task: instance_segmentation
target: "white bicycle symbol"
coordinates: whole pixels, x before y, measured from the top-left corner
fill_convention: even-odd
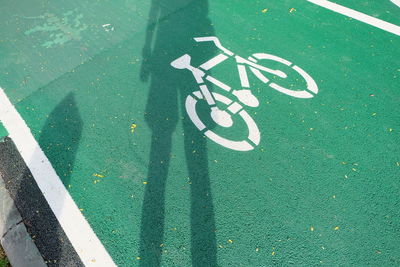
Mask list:
[[[223,52],[202,64],[198,68],[191,66],[191,59],[190,55],[186,54],[171,62],[171,66],[177,69],[187,69],[192,73],[201,90],[194,92],[186,98],[185,106],[189,117],[197,128],[206,136],[213,141],[220,145],[233,150],[242,151],[246,151],[253,150],[260,142],[260,132],[257,125],[247,111],[245,111],[243,105],[251,107],[259,107],[259,100],[254,96],[250,90],[250,85],[247,73],[248,67],[256,77],[272,88],[280,92],[296,98],[311,98],[318,93],[318,87],[312,77],[299,67],[284,59],[270,54],[260,53],[256,53],[246,59],[235,54],[222,46],[218,38],[213,37],[205,37],[193,38],[197,42],[212,42]],[[223,127],[231,127],[233,124],[233,117],[240,117],[246,123],[248,130],[248,135],[246,140],[236,141],[225,138],[217,134],[206,126],[201,120],[196,110],[196,105],[199,100],[205,100],[211,109],[211,118],[219,125]],[[272,82],[261,73],[266,72],[284,78],[288,77],[283,71],[270,69],[258,64],[258,60],[270,60],[278,62],[290,67],[304,78],[307,85],[307,90],[298,91],[286,88]],[[236,60],[241,85],[243,89],[238,90],[234,90],[229,86],[211,76],[206,74],[207,71],[231,57]],[[210,91],[204,81],[206,80],[236,97],[238,101],[234,101],[223,95]],[[221,102],[227,107],[224,109],[217,107],[216,102]]]

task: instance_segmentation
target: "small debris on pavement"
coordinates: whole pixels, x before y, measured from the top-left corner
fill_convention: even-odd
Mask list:
[[[134,133],[135,130],[137,126],[134,122],[133,124],[131,124],[130,128],[132,133]]]
[[[114,31],[114,27],[110,24],[103,24],[102,26],[105,31],[108,32],[110,31]]]

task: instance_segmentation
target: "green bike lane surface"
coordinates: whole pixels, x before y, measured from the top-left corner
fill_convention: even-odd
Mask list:
[[[0,139],[6,137],[8,134],[7,130],[6,130],[2,124],[0,122]]]
[[[26,4],[6,3],[1,13],[7,27],[0,27],[0,52],[3,58],[0,67],[1,85],[27,123],[76,203],[116,263],[122,266],[218,266],[315,265],[398,265],[400,252],[399,226],[400,123],[398,110],[400,68],[398,61],[400,37],[306,2],[292,1],[260,1],[249,4],[241,1],[139,1],[135,3],[124,1],[49,3],[37,0]],[[261,142],[253,151],[240,152],[227,149],[203,137],[186,115],[184,99],[198,87],[190,71],[172,69],[169,62],[186,53],[190,54],[195,67],[219,52],[212,45],[195,43],[193,37],[217,36],[223,45],[243,57],[262,51],[294,62],[312,76],[321,91],[312,99],[298,99],[282,94],[263,84],[250,74],[252,89],[260,102],[259,108],[246,108],[261,131]],[[232,86],[239,87],[238,73],[233,61],[211,70],[211,75]],[[230,129],[211,128],[238,141],[247,136],[245,124],[237,120]],[[293,88],[305,86],[295,72],[283,68],[289,75],[288,80],[271,79]],[[394,4],[382,19],[400,25]],[[214,85],[213,92],[225,93]],[[208,109],[204,106],[202,113],[205,118]]]

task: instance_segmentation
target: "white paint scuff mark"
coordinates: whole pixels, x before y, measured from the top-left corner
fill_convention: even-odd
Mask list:
[[[42,21],[42,25],[38,25],[24,32],[28,36],[32,34],[39,33],[43,34],[48,35],[47,40],[41,46],[48,48],[51,48],[56,46],[63,45],[73,40],[77,40],[78,41],[82,39],[82,34],[89,26],[81,22],[84,16],[75,9],[64,13],[62,15],[58,15],[51,13],[46,13],[42,16],[32,17],[21,16],[21,18],[26,19]],[[34,25],[37,23],[32,23],[30,24]]]
[[[315,4],[328,9],[335,12],[352,18],[370,25],[400,36],[400,26],[387,22],[365,14],[360,12],[343,6],[326,0],[306,0]],[[400,0],[398,0],[391,0],[396,2]]]
[[[65,187],[46,156],[33,136],[29,128],[8,98],[2,88],[0,88],[0,119],[16,146],[27,166],[30,170],[37,184],[68,238],[85,266],[116,266],[108,253],[82,214]]]

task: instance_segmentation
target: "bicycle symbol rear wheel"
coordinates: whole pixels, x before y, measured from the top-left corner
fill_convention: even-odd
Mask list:
[[[246,140],[238,141],[230,140],[221,136],[217,134],[213,131],[207,128],[200,118],[196,109],[196,105],[199,100],[203,100],[203,97],[200,91],[196,91],[191,95],[187,96],[185,104],[186,110],[190,118],[196,127],[206,136],[211,140],[220,145],[233,150],[240,151],[249,151],[254,149],[254,147],[258,145],[260,141],[260,132],[257,125],[247,112],[243,108],[241,105],[220,94],[216,93],[212,93],[216,101],[228,106],[227,111],[235,115],[232,115],[235,119],[239,117],[243,120],[247,126],[248,130],[248,135]]]

